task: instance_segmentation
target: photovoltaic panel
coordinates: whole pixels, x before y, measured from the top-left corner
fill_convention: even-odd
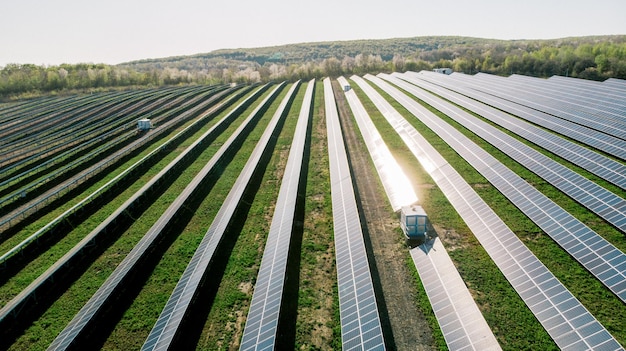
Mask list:
[[[198,298],[197,291],[209,267],[215,253],[227,229],[247,187],[259,165],[259,161],[265,153],[271,152],[268,145],[271,137],[276,133],[280,120],[284,119],[286,107],[293,96],[298,83],[292,85],[273,116],[245,165],[221,206],[186,268],[142,347],[142,350],[166,350],[171,348],[175,337],[180,332],[179,327],[188,313],[193,300]]]
[[[345,92],[347,100],[357,122],[358,127],[363,137],[370,156],[374,163],[377,172],[382,183],[393,210],[398,211],[403,207],[415,203],[418,199],[409,180],[389,150],[377,129],[374,125],[366,111],[353,90],[349,90]],[[341,86],[345,86],[349,85],[348,81],[343,77],[339,77],[338,80]]]
[[[123,285],[124,281],[131,270],[136,268],[136,264],[145,256],[169,221],[175,216],[179,209],[191,195],[198,185],[209,173],[240,136],[250,122],[259,117],[259,113],[265,105],[269,103],[282,87],[282,85],[275,88],[243,122],[202,169],[157,221],[116,268],[96,292],[55,339],[49,347],[48,350],[63,350],[68,348],[83,331],[85,327],[92,319],[110,300]]]
[[[513,287],[556,343],[562,349],[595,349],[622,350],[621,346],[608,332],[532,253],[480,197],[453,167],[385,100],[368,84],[357,76],[351,79],[356,81],[383,114],[424,168],[430,175]],[[400,102],[403,100],[402,94],[379,78],[367,74],[366,78],[380,87]]]
[[[425,75],[421,73],[409,72],[401,77],[450,101],[483,117],[553,153],[626,190],[626,166],[616,161],[579,144],[572,142],[546,130],[538,127],[521,119],[516,118],[500,110],[423,79]]]
[[[20,309],[31,300],[35,300],[38,294],[42,294],[48,283],[55,281],[55,276],[63,274],[65,268],[72,265],[73,260],[94,243],[99,237],[107,232],[107,227],[126,211],[139,199],[151,190],[155,184],[177,167],[178,163],[202,145],[203,141],[218,134],[219,129],[233,119],[235,115],[232,111],[226,115],[202,135],[141,188],[136,192],[121,206],[61,258],[4,306],[0,310],[0,320],[4,320],[9,315],[17,316]],[[0,265],[4,259],[19,251],[50,231],[58,223],[64,220],[70,214],[79,209],[108,188],[115,185],[118,180],[142,165],[153,156],[159,152],[158,148],[148,154],[111,180],[49,223],[16,246],[12,251],[0,257]],[[165,147],[184,135],[194,124],[190,124],[160,146]],[[232,110],[237,112],[249,101],[260,94],[262,90],[258,90]],[[233,101],[238,98],[240,94],[234,94],[224,100]],[[207,115],[213,111],[206,111]]]
[[[626,141],[605,134],[587,127],[564,120],[557,119],[546,113],[504,99],[499,97],[476,90],[467,87],[464,81],[459,81],[445,75],[429,72],[422,71],[423,77],[421,78],[442,86],[472,98],[499,109],[547,129],[554,131],[572,139],[597,149],[611,155],[621,159],[626,159]]]
[[[405,94],[401,104],[436,133],[526,215],[549,235],[573,257],[622,300],[626,303],[626,271],[620,267],[626,263],[626,255],[618,249],[540,192],[452,126],[446,123],[415,101],[407,98]],[[397,78],[381,74],[386,79],[409,91],[421,95],[414,86]],[[613,253],[611,257],[601,254],[606,250]],[[604,251],[598,251],[593,249],[593,244]],[[571,247],[565,245],[573,242],[578,245]],[[621,221],[626,223],[626,216],[621,216]]]
[[[494,336],[451,260],[441,242],[437,238],[409,251],[412,257],[441,328],[449,349],[454,350],[497,350],[501,349]],[[353,90],[347,90],[345,94],[356,119],[379,175],[382,181],[385,170],[393,169],[398,166],[363,106]],[[402,187],[398,188],[403,183],[387,179],[389,184],[383,181],[384,186],[391,203],[395,192],[408,191],[417,200],[411,188]],[[341,76],[338,80],[341,86],[348,86],[348,81]],[[383,162],[375,162],[381,158],[380,153],[388,154]],[[400,168],[394,172],[400,172],[406,178]]]
[[[286,276],[287,262],[297,199],[300,176],[302,171],[304,150],[307,142],[307,130],[309,122],[315,80],[310,80],[305,93],[288,159],[282,181],[263,256],[257,278],[239,350],[274,350],[276,341],[279,316]]]
[[[523,80],[508,79],[490,74],[481,73],[474,76],[474,77],[487,83],[494,82],[499,86],[507,89],[509,93],[516,95],[519,94],[531,97],[536,97],[549,106],[556,108],[561,108],[570,109],[595,118],[606,119],[603,123],[617,122],[625,116],[626,108],[624,101],[609,94],[605,93],[602,85],[596,85],[591,89],[575,89],[569,85],[552,84],[552,82],[545,79]]]
[[[501,350],[500,346],[476,304],[439,238],[434,238],[421,245],[410,250],[410,253],[445,339],[450,350],[474,350],[478,351],[495,350]]]
[[[326,78],[324,82],[324,91],[329,157],[333,219],[338,286],[341,329],[343,350],[384,350],[385,346],[365,246],[351,176],[336,105],[330,79]]]
[[[588,113],[583,113],[575,109],[569,104],[559,101],[548,99],[531,91],[527,92],[509,89],[504,84],[497,83],[492,80],[485,82],[468,75],[455,75],[454,78],[457,79],[473,89],[502,98],[533,109],[547,113],[562,120],[567,121],[599,131],[601,135],[610,136],[621,139],[623,143],[626,138],[626,130],[623,129],[621,122],[616,125],[607,121],[604,119],[600,119]]]
[[[403,81],[393,80],[399,83],[413,95],[439,110],[500,150],[590,210],[623,232],[626,232],[626,200],[566,167],[487,123],[482,121],[457,107],[437,97]],[[420,85],[419,80],[409,78],[405,80]],[[408,76],[393,74],[393,78],[403,78]]]

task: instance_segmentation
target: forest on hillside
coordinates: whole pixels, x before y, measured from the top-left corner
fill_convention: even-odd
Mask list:
[[[626,35],[561,38],[550,40],[502,40],[461,37],[421,37],[397,39],[307,43],[248,49],[225,49],[202,54],[135,61],[118,65],[96,64],[65,64],[57,66],[41,66],[30,64],[9,64],[0,68],[0,98],[28,97],[41,94],[126,87],[157,86],[194,83],[209,84],[236,82],[245,83],[318,78],[356,74],[429,70],[448,66],[455,71],[470,74],[481,72],[503,75],[518,74],[539,77],[558,75],[594,80],[613,78],[626,79]]]

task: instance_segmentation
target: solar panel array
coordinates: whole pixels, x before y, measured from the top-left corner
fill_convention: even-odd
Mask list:
[[[436,316],[449,349],[454,350],[500,350],[500,346],[473,299],[471,295],[439,239],[435,239],[409,251],[412,257]],[[377,172],[382,180],[386,170],[393,168],[408,182],[407,178],[399,167],[385,144],[368,114],[353,90],[349,90],[345,93],[363,136],[370,155],[374,159]],[[384,188],[391,203],[395,193],[402,191],[411,195],[413,199],[418,200],[413,189],[404,187],[402,183],[388,179],[388,183]],[[341,77],[337,79],[342,86],[348,85],[347,79]],[[375,161],[380,158],[380,154],[388,154],[383,163]]]
[[[396,111],[368,84],[357,77],[353,77],[397,132],[424,168],[428,172],[513,287],[556,343],[562,349],[593,349],[622,350],[621,346],[610,334],[532,253],[480,197],[452,166]],[[408,97],[378,78],[367,74],[366,78],[381,88],[399,102],[405,101]]]
[[[256,282],[239,350],[267,350],[275,348],[280,313],[286,276],[287,262],[295,214],[300,177],[303,169],[304,153],[310,116],[315,80],[311,80],[306,89],[289,155],[285,169],[268,236]]]
[[[503,87],[512,94],[522,94],[533,98],[534,101],[539,100],[551,107],[572,111],[584,117],[591,117],[602,125],[609,125],[613,127],[623,128],[625,124],[619,121],[624,115],[624,103],[602,89],[600,84],[593,89],[575,89],[571,86],[556,84],[544,79],[518,80],[482,73],[473,77],[486,83],[493,82]]]
[[[499,109],[538,125],[542,127],[556,132],[584,144],[588,145],[601,151],[621,159],[626,159],[626,141],[603,133],[593,129],[566,120],[554,118],[554,116],[548,114],[534,109],[487,93],[472,89],[463,81],[456,78],[458,75],[449,76],[430,72],[423,72],[424,78],[430,81]]]
[[[342,350],[381,350],[385,349],[381,325],[360,222],[351,176],[336,105],[330,80],[326,77],[324,84],[325,107],[328,142],[334,233],[342,342]]]
[[[623,301],[626,302],[626,255],[614,246],[540,192],[452,126],[446,123],[412,99],[406,99],[406,94],[400,103],[431,129],[479,172],[517,207],[542,229],[597,278]],[[417,88],[404,81],[385,75],[380,75],[410,92],[414,92]],[[626,220],[626,216],[622,216],[622,220]],[[611,252],[610,256],[604,253]]]
[[[420,99],[444,113],[524,166],[602,218],[622,231],[626,233],[626,200],[557,162],[545,155],[459,108],[437,97],[403,81],[395,80],[406,89],[410,89],[410,93]],[[406,79],[413,83],[420,84],[417,79]],[[407,76],[393,74],[393,77],[400,78]]]
[[[51,344],[48,350],[63,350],[69,347],[92,319],[107,303],[118,290],[123,286],[123,282],[132,270],[136,268],[136,264],[148,253],[163,229],[178,212],[200,183],[209,173],[223,156],[241,136],[249,123],[260,117],[260,112],[278,93],[282,85],[278,85],[242,123],[210,160],[200,171],[157,221],[135,246],[90,299],[81,309]]]
[[[76,258],[82,256],[84,250],[98,241],[100,236],[107,233],[107,229],[110,224],[115,222],[118,217],[134,205],[136,201],[152,190],[155,185],[176,167],[188,155],[201,146],[205,139],[215,136],[217,130],[234,118],[235,112],[240,110],[249,101],[260,94],[261,89],[258,90],[236,107],[213,126],[177,157],[173,160],[154,177],[150,180],[121,206],[95,229],[86,236],[61,258],[4,306],[0,310],[0,320],[4,320],[9,316],[17,317],[22,307],[35,299],[38,294],[42,294],[48,283],[58,282],[57,276],[62,275],[66,266],[71,266]],[[4,263],[10,257],[52,230],[57,223],[63,221],[71,213],[78,210],[86,203],[96,197],[107,188],[116,184],[118,180],[134,170],[160,151],[155,149],[84,199],[30,236],[0,258],[0,262]],[[193,128],[193,123],[179,132],[160,147],[166,147],[175,140],[186,134],[187,130]],[[234,100],[239,94],[226,98],[226,101]]]
[[[440,240],[436,238],[410,250],[410,253],[441,329],[449,350],[474,350],[478,351],[495,350],[502,350],[466,286]]]
[[[369,153],[374,163],[377,172],[382,183],[393,210],[398,211],[403,207],[417,202],[418,198],[413,189],[411,183],[389,150],[380,134],[369,117],[369,116],[353,90],[345,92],[347,100],[354,115],[364,140]],[[339,77],[338,80],[341,86],[350,85],[344,77]]]
[[[561,84],[556,81],[538,78],[528,77],[530,79],[519,79],[526,76],[511,76],[502,82],[510,86],[527,91],[536,91],[551,97],[561,98],[571,104],[581,111],[586,111],[600,118],[614,119],[614,116],[620,116],[624,115],[626,104],[611,88],[601,84],[586,88],[579,88],[573,85],[567,84]]]
[[[484,80],[479,78],[493,76],[483,74],[477,78],[467,75],[459,74],[454,76],[474,89],[482,91],[534,109],[548,113],[567,121],[588,127],[608,135],[623,139],[626,139],[626,131],[623,127],[620,121],[611,121],[604,118],[599,118],[586,111],[580,111],[561,99],[550,99],[544,96],[531,91],[518,90],[509,88],[499,80],[497,82],[492,79]]]
[[[430,82],[423,73],[407,72],[402,78],[409,81],[442,97],[483,117],[553,153],[626,190],[626,165],[616,161],[592,150],[547,131],[523,120],[516,118],[502,111],[460,94]]]
[[[244,193],[255,172],[259,169],[259,161],[265,153],[271,152],[268,146],[270,139],[278,130],[279,122],[286,117],[286,107],[293,98],[299,83],[294,83],[287,93],[269,123],[237,179],[222,204],[185,270],[174,289],[160,315],[143,345],[141,350],[166,350],[170,348],[186,315],[188,315],[192,302],[197,296],[198,289],[223,238],[236,210],[240,204]],[[283,83],[274,90],[279,91]]]

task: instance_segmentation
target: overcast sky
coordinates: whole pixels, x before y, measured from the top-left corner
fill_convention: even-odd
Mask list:
[[[410,0],[373,0],[348,1],[314,0],[304,1],[266,0],[217,1],[213,0],[4,0],[0,7],[0,67],[10,63],[29,63],[50,65],[85,62],[116,64],[133,60],[202,53],[224,48],[244,48],[306,42],[363,39],[377,39],[437,35],[448,35],[503,39],[549,39],[573,36],[626,34],[626,0],[567,1],[547,0],[510,1],[506,0],[449,0],[435,6],[436,1]]]

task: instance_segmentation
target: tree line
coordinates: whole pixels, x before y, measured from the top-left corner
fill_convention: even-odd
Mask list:
[[[449,66],[455,71],[470,74],[483,72],[501,75],[519,74],[538,77],[557,75],[596,80],[611,78],[626,79],[626,36],[601,36],[569,38],[553,40],[500,40],[457,37],[428,37],[381,40],[368,40],[287,45],[276,47],[252,49],[220,50],[207,54],[138,61],[118,65],[96,64],[66,64],[55,66],[41,66],[29,64],[9,64],[0,68],[0,95],[3,99],[40,94],[129,87],[151,87],[164,85],[191,84],[245,83],[318,78],[357,74],[430,70]]]

